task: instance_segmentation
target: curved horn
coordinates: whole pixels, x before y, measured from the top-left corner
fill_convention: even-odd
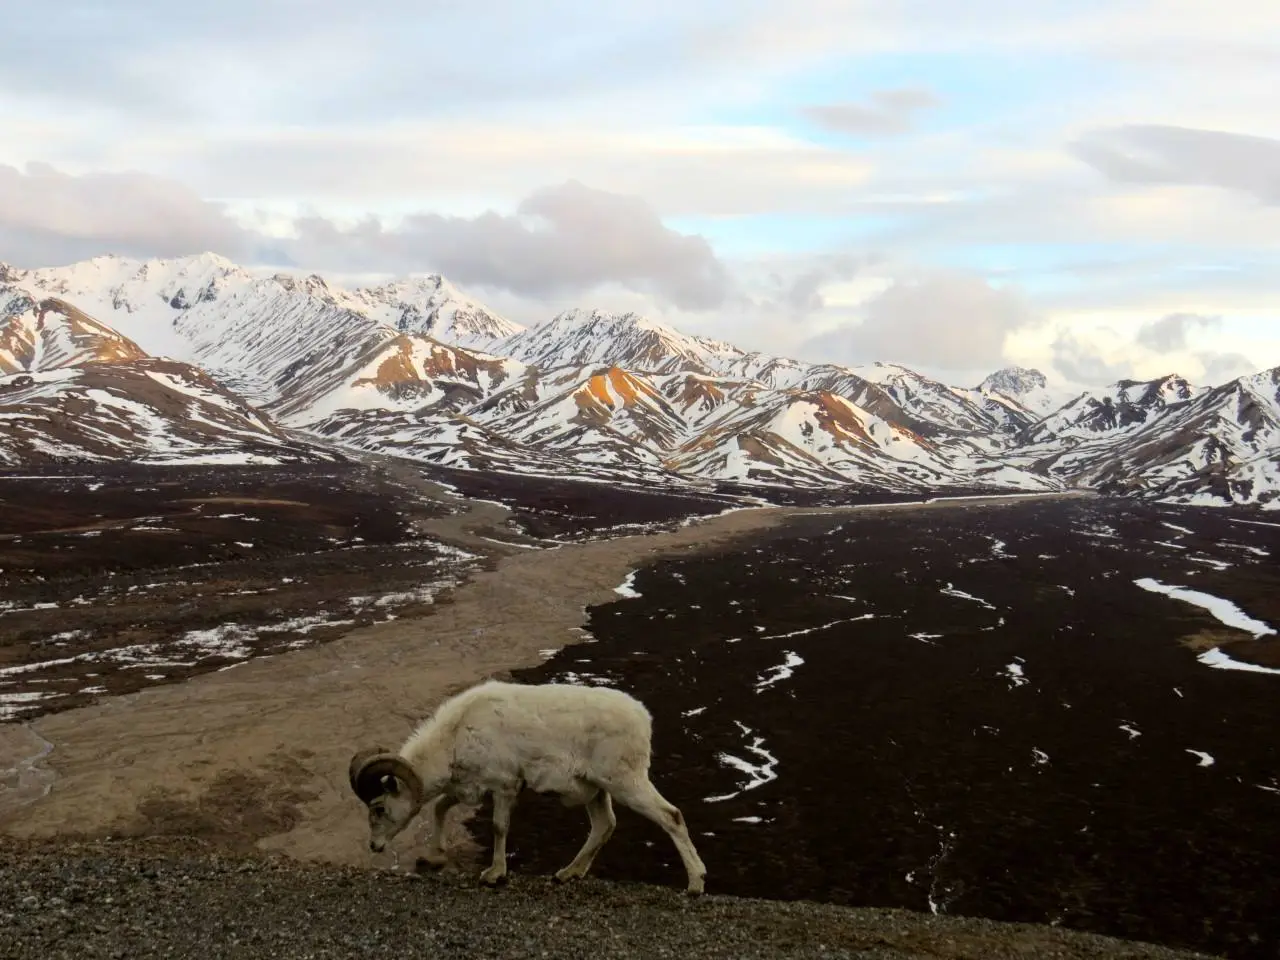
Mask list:
[[[352,781],[354,791],[366,805],[379,796],[386,792],[382,785],[382,779],[389,775],[403,782],[410,791],[415,809],[420,808],[425,801],[425,789],[420,777],[414,769],[403,759],[397,755],[380,752],[363,761],[359,767],[353,770]],[[353,769],[359,755],[352,762]]]
[[[375,746],[356,751],[349,764],[349,782],[353,791],[359,794],[357,784],[359,772],[363,766],[376,756],[390,753],[385,747]]]

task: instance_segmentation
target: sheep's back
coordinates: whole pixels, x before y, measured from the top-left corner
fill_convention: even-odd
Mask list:
[[[652,724],[650,713],[638,700],[618,690],[562,684],[525,685],[493,683],[470,704],[456,744],[455,764],[491,771],[502,778],[523,779],[532,789],[542,792],[572,790],[580,778],[595,782],[614,779],[619,773],[648,770]]]

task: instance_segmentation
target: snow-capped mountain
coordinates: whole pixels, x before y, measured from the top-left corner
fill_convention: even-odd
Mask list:
[[[1195,388],[1181,378],[1172,376],[1142,383],[1124,381],[1107,390],[1086,395],[1032,428],[1033,441],[1017,451],[1020,462],[1077,484],[1111,492],[1135,493],[1175,502],[1206,504],[1229,502],[1280,505],[1280,368],[1234,380],[1213,389]]]
[[[766,401],[718,419],[679,452],[674,463],[683,472],[720,479],[825,485],[851,482],[891,488],[934,487],[989,482],[1022,489],[1053,489],[1055,482],[1016,468],[1009,468],[957,443],[937,442],[859,406],[855,401],[825,390],[802,390],[771,394]]]
[[[464,294],[440,275],[427,275],[351,291],[343,305],[402,332],[423,335],[448,344],[482,349],[499,340],[515,336],[526,328],[497,315]]]
[[[1039,419],[1060,408],[1072,398],[1072,394],[1052,386],[1042,372],[1033,368],[1010,366],[992,373],[976,388],[977,392],[998,402],[1010,401],[1031,414],[1033,419]]]
[[[1122,381],[1100,390],[1086,391],[1026,430],[1020,439],[1025,444],[1035,444],[1050,441],[1080,442],[1118,433],[1132,432],[1159,417],[1172,405],[1177,405],[1203,392],[1205,388],[1194,387],[1181,377],[1171,375],[1151,381]]]
[[[516,334],[494,345],[494,351],[544,369],[605,364],[621,367],[642,373],[667,373],[685,371],[705,373],[722,370],[725,365],[744,356],[742,351],[726,343],[683,334],[663,323],[631,313],[611,314],[598,311],[569,310],[558,315],[548,322]]]
[[[36,297],[57,296],[111,326],[152,354],[215,365],[224,359],[232,366],[245,366],[245,357],[221,357],[216,347],[225,339],[227,330],[244,324],[246,311],[256,320],[288,318],[312,340],[340,315],[349,327],[427,335],[439,342],[476,348],[519,334],[524,328],[475,303],[441,277],[427,276],[366,288],[344,289],[315,274],[299,277],[283,273],[263,276],[212,253],[182,258],[142,260],[105,256],[66,266],[25,271],[0,264],[0,281]],[[265,356],[253,358],[261,367],[279,358],[268,348]]]
[[[92,362],[109,363],[141,359],[147,355],[136,344],[61,300],[50,298],[37,301],[22,290],[0,284],[0,374],[37,370],[46,370]]]
[[[1174,376],[1063,396],[1036,370],[1007,367],[972,388],[949,385],[898,364],[877,363],[848,367],[753,353],[640,316],[572,309],[528,329],[504,319],[435,275],[348,290],[317,275],[262,274],[208,255],[143,262],[104,257],[60,268],[24,272],[0,266],[0,373],[43,372],[42,390],[55,392],[53,370],[130,370],[157,353],[196,365],[246,418],[247,428],[281,439],[287,428],[357,447],[463,467],[671,485],[737,482],[809,486],[852,484],[904,490],[953,486],[1033,489],[1078,486],[1199,502],[1242,502],[1277,505],[1280,402],[1273,371],[1206,391]],[[0,404],[0,433],[10,449],[34,450],[28,412],[18,416],[18,389],[9,383]],[[122,457],[163,445],[153,439],[136,448],[117,444]],[[21,394],[24,405],[56,403],[46,395]],[[16,423],[25,416],[26,441],[15,446]],[[85,373],[63,379],[83,387]]]
[[[37,299],[16,284],[11,280],[0,284],[0,464],[74,460],[134,460],[150,462],[273,463],[331,458],[286,434],[264,414],[224,388],[201,369],[184,362],[149,357],[137,343],[56,296]]]
[[[1011,404],[998,402],[977,391],[949,386],[897,364],[876,363],[853,368],[859,375],[881,387],[895,403],[924,422],[939,424],[953,432],[999,436],[1015,432],[1034,420],[1033,416]]]
[[[128,460],[152,463],[278,463],[332,459],[330,455],[290,437],[261,413],[228,392],[196,367],[178,362],[147,357],[116,362],[58,366],[0,377],[0,464],[13,465],[63,461]]]
[[[321,418],[340,408],[412,408],[444,402],[460,388],[473,401],[521,366],[451,348],[412,329],[420,326],[473,343],[519,333],[522,328],[483,309],[444,283],[427,279],[347,292],[317,276],[259,276],[211,253],[196,257],[142,262],[104,256],[63,268],[28,271],[6,270],[12,287],[34,296],[55,295],[70,300],[125,333],[149,352],[197,364],[231,389],[290,422]],[[482,389],[476,379],[488,376]]]

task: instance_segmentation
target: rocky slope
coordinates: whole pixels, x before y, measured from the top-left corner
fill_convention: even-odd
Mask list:
[[[167,360],[146,358],[115,363],[95,363],[0,377],[0,464],[25,465],[64,461],[129,460],[145,463],[279,463],[330,459],[334,456],[290,437],[262,413],[231,394],[196,367]]]
[[[320,867],[207,849],[195,843],[116,843],[0,848],[0,914],[15,960],[61,955],[193,958],[269,955],[279,959],[386,954],[465,960],[475,957],[592,957],[604,952],[618,958],[851,958],[870,960],[997,960],[1035,956],[1077,960],[1193,960],[1204,955],[1051,927],[935,917],[900,910],[850,909],[800,902],[776,902],[712,896],[693,902],[670,890],[587,879],[567,886],[519,876],[502,892],[480,890],[470,879],[450,874],[428,877]]]

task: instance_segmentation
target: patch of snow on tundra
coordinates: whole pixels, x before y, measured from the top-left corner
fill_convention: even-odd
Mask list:
[[[1280,669],[1267,667],[1255,664],[1235,660],[1228,655],[1219,648],[1215,647],[1201,654],[1197,658],[1199,662],[1215,668],[1280,675]]]
[[[989,609],[993,610],[998,609],[989,602],[958,589],[950,581],[940,592],[944,595],[965,599],[975,602]]]
[[[1136,585],[1151,592],[1160,593],[1202,607],[1225,625],[1248,632],[1257,637],[1276,633],[1275,629],[1261,621],[1251,618],[1232,602],[1204,592],[1164,584],[1152,578],[1142,578],[1134,581]]]
[[[760,676],[755,688],[758,693],[793,675],[795,667],[803,664],[804,660],[794,652],[788,651],[785,654],[785,660],[783,664],[771,668]]]
[[[1015,662],[1007,663],[1002,674],[1011,680],[1010,688],[1021,686],[1028,683],[1022,664],[1021,658],[1015,658]]]
[[[724,795],[705,798],[704,802],[715,803],[731,799],[743,793],[764,785],[777,779],[776,767],[779,761],[764,746],[764,738],[754,735],[754,731],[739,721],[734,721],[745,737],[752,737],[751,742],[745,746],[745,750],[756,757],[760,762],[755,763],[722,751],[717,758],[722,764],[739,771],[748,777],[747,781],[735,791]]]

